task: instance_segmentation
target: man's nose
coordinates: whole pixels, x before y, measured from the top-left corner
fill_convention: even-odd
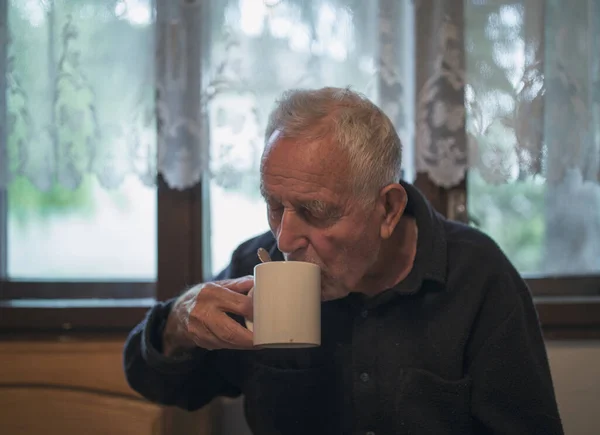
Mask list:
[[[308,244],[304,228],[305,225],[299,216],[294,211],[288,210],[284,210],[277,233],[277,244],[280,251],[285,254],[291,254],[301,249],[306,248]]]

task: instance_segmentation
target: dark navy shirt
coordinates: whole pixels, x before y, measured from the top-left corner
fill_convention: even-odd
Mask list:
[[[416,188],[403,182],[408,194],[407,212],[415,217],[418,227],[418,245],[414,266],[407,278],[396,286],[369,300],[356,294],[322,304],[322,346],[308,349],[219,350],[207,351],[199,348],[177,357],[166,357],[161,352],[162,331],[173,301],[158,303],[129,335],[124,351],[125,373],[130,386],[151,401],[192,410],[202,407],[218,396],[245,396],[245,411],[249,426],[256,435],[359,434],[363,435],[442,434],[563,434],[543,339],[531,295],[522,278],[493,241],[477,230],[445,219],[435,211]],[[217,278],[250,276],[258,260],[256,253],[259,247],[266,248],[274,259],[283,259],[272,235],[267,233],[243,243],[233,254],[229,266]]]

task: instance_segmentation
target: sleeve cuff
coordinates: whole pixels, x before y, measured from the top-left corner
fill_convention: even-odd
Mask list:
[[[166,302],[159,302],[148,312],[145,324],[142,332],[141,349],[143,358],[145,359],[149,366],[163,373],[183,373],[191,371],[198,366],[198,362],[210,351],[201,348],[197,348],[171,356],[167,356],[162,353],[162,336],[165,325],[175,299],[172,299]]]

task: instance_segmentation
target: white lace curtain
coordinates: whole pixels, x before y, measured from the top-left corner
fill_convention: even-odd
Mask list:
[[[508,183],[541,174],[549,182],[598,183],[600,154],[598,123],[600,43],[598,1],[586,0],[572,5],[556,0],[446,2],[438,0],[394,1],[363,2],[358,0],[245,0],[213,1],[185,0],[21,1],[0,0],[0,83],[6,91],[0,98],[0,187],[23,175],[42,191],[57,183],[72,189],[90,172],[106,187],[118,186],[127,174],[134,174],[147,184],[154,183],[159,173],[171,187],[184,188],[195,184],[208,172],[220,182],[229,183],[239,168],[254,167],[252,153],[238,160],[227,157],[242,130],[253,137],[254,154],[259,153],[264,114],[254,104],[240,104],[245,94],[267,106],[276,95],[267,85],[275,79],[283,86],[322,85],[336,61],[349,70],[348,77],[365,85],[358,89],[373,97],[394,120],[408,149],[414,139],[416,168],[442,187],[456,186],[470,169],[489,183]],[[400,30],[414,23],[413,75],[407,71]],[[406,89],[416,88],[416,102],[406,99]],[[253,38],[251,43],[238,37],[242,31]],[[268,32],[278,45],[266,45]],[[222,106],[234,94],[236,104]],[[213,129],[224,133],[216,139]],[[319,81],[310,78],[318,70]],[[222,141],[218,149],[210,142]]]

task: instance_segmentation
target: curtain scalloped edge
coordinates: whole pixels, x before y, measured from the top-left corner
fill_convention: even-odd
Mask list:
[[[421,173],[426,174],[430,181],[431,181],[437,186],[445,189],[449,189],[453,188],[457,186],[466,178],[466,174],[468,169],[467,166],[461,166],[457,168],[452,172],[452,176],[448,177],[449,173],[445,171],[443,175],[438,172],[435,168],[429,167],[424,168],[419,166],[417,169],[417,173]]]
[[[188,172],[184,174],[181,172],[175,171],[171,168],[168,170],[161,169],[159,173],[162,177],[169,188],[182,191],[193,187],[200,183],[205,172],[203,169],[198,167],[191,174]]]

